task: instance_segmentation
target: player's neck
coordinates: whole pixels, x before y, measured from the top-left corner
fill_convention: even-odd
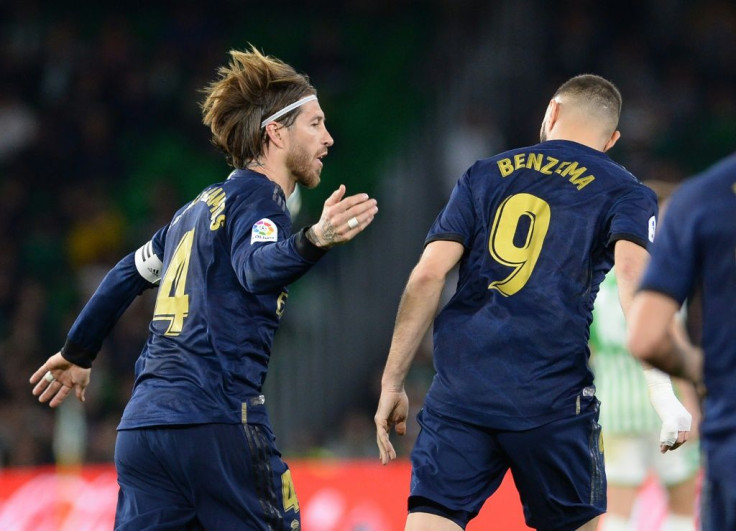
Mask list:
[[[599,133],[586,130],[582,128],[569,126],[571,127],[559,127],[548,134],[546,140],[563,140],[572,141],[602,152],[604,152],[605,142],[602,142],[601,137]]]
[[[295,182],[290,173],[284,164],[277,164],[267,156],[257,161],[253,161],[248,164],[247,168],[253,171],[260,173],[273,182],[279,185],[287,198],[292,194],[295,188]]]

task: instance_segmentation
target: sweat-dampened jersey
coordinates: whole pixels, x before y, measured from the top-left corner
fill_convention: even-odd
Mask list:
[[[291,235],[291,221],[282,189],[259,172],[236,170],[223,182],[209,186],[191,202],[178,211],[170,223],[158,231],[147,245],[122,260],[105,278],[72,327],[63,350],[64,357],[83,366],[90,366],[106,334],[136,295],[161,277],[148,340],[136,364],[134,389],[118,429],[126,429],[157,425],[242,422],[249,401],[258,400],[266,374],[273,340],[287,298],[287,285],[305,273],[325,252],[308,242],[303,231]],[[161,271],[151,271],[145,266],[155,254],[162,262]]]
[[[460,263],[456,292],[434,321],[434,358],[436,374],[425,403],[438,413],[490,428],[520,430],[531,428],[552,420],[575,414],[594,398],[593,376],[588,365],[588,338],[594,299],[599,285],[613,263],[614,241],[625,239],[646,247],[655,234],[657,203],[655,193],[603,153],[572,141],[554,140],[511,151],[475,163],[458,182],[448,202],[429,231],[426,244],[436,240],[459,241],[466,249]]]
[[[708,458],[708,475],[736,485],[736,383],[736,323],[733,315],[736,304],[736,153],[701,174],[683,183],[670,200],[667,214],[652,248],[652,258],[643,278],[640,289],[660,292],[682,304],[697,286],[702,292],[702,345],[704,352],[704,381],[707,391],[703,406],[703,421],[701,427],[702,444]]]

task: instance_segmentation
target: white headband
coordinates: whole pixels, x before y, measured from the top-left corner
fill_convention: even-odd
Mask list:
[[[288,105],[265,119],[261,123],[261,128],[264,128],[267,124],[272,122],[276,120],[287,113],[297,108],[310,101],[317,100],[317,95],[309,95],[294,102]]]

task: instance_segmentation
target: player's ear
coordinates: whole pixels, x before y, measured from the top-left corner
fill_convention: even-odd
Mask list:
[[[272,144],[280,148],[284,148],[284,140],[282,132],[284,128],[282,125],[276,122],[271,122],[266,125],[266,134]]]
[[[611,137],[605,145],[603,151],[604,152],[606,152],[614,146],[621,136],[620,131],[617,130],[612,133]]]
[[[548,127],[548,130],[552,130],[556,123],[559,118],[560,106],[559,102],[556,98],[552,98],[549,103],[546,115],[546,119]]]

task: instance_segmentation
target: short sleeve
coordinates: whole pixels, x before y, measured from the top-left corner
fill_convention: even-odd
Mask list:
[[[654,240],[656,228],[658,210],[656,194],[646,186],[638,185],[613,204],[609,214],[609,231],[607,240],[608,246],[619,240],[626,240],[637,244],[647,249]]]
[[[471,167],[457,183],[451,194],[450,198],[432,225],[425,240],[425,245],[437,240],[455,241],[469,248],[474,234],[475,216],[470,181]]]

